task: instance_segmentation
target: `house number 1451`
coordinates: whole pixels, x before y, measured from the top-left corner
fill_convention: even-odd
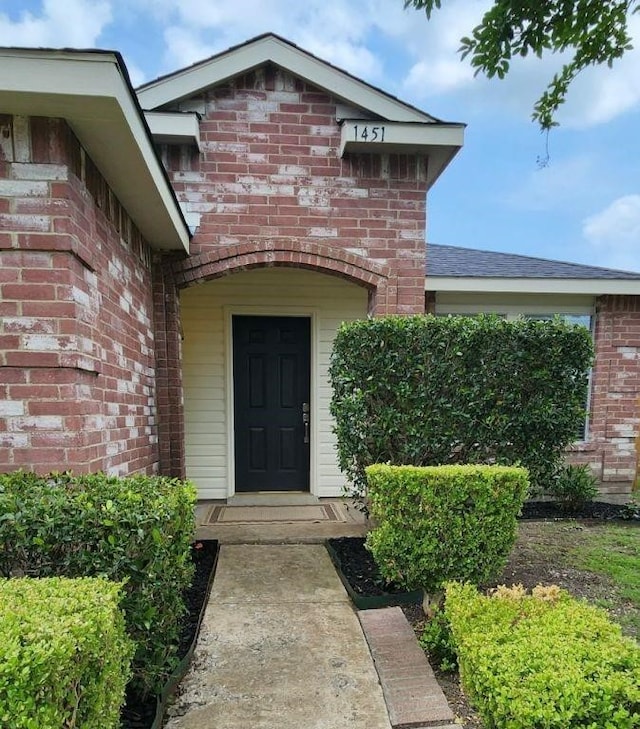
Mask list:
[[[384,142],[385,132],[385,126],[354,125],[354,141],[377,142],[375,141]]]

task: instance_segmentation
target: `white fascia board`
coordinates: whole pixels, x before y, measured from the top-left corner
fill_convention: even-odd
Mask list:
[[[406,154],[421,154],[428,156],[427,173],[427,188],[429,189],[461,148],[464,142],[464,125],[432,122],[412,123],[371,121],[366,119],[352,119],[343,121],[341,128],[341,142],[339,152],[341,157],[350,152],[381,154],[397,153]]]
[[[456,292],[517,293],[553,293],[562,294],[615,295],[640,295],[640,280],[608,279],[563,279],[547,278],[543,279],[525,278],[497,278],[429,277],[427,272],[425,283],[425,291],[443,292],[447,291]]]
[[[175,197],[156,154],[146,126],[120,68],[117,56],[109,52],[88,53],[65,51],[0,49],[0,61],[3,71],[0,81],[0,109],[7,114],[61,118],[66,120],[151,247],[160,249],[189,251],[189,232]]]
[[[159,143],[194,145],[201,151],[200,129],[197,113],[151,112],[144,112],[146,122],[155,141]]]
[[[464,140],[464,125],[444,124],[435,122],[418,124],[414,123],[384,122],[378,122],[365,119],[353,119],[344,121],[341,126],[340,157],[347,151],[368,152],[406,151],[411,150],[419,151],[430,148],[443,146],[454,147],[462,147]]]
[[[363,108],[384,119],[409,122],[435,122],[434,118],[395,99],[336,68],[275,37],[268,36],[243,45],[198,64],[146,85],[137,92],[139,102],[144,110],[154,110],[176,101],[189,97],[217,84],[270,62],[353,106]]]

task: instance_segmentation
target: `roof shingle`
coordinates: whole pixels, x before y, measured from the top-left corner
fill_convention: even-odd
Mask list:
[[[640,272],[631,272],[507,253],[487,251],[446,245],[427,244],[427,278],[447,277],[456,278],[512,278],[601,280],[605,279],[620,280],[640,280]]]

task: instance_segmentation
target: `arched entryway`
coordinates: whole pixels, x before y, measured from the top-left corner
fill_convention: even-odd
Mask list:
[[[307,491],[317,496],[335,496],[341,493],[343,480],[337,464],[329,405],[331,394],[327,376],[334,333],[342,321],[366,317],[372,290],[341,277],[293,265],[264,267],[255,260],[251,266],[189,286],[180,291],[185,431],[185,475],[197,484],[200,499],[225,499],[240,491]],[[267,422],[243,419],[243,407],[274,408],[277,400],[282,406],[282,412],[267,414]],[[276,426],[272,433],[267,432],[271,417]],[[294,420],[285,420],[289,410]],[[302,475],[294,473],[301,468],[305,471]]]

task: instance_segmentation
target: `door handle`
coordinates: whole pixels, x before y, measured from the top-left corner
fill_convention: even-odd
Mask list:
[[[302,405],[302,420],[304,429],[304,433],[303,442],[307,445],[310,441],[309,433],[310,415],[310,404],[305,402]]]

